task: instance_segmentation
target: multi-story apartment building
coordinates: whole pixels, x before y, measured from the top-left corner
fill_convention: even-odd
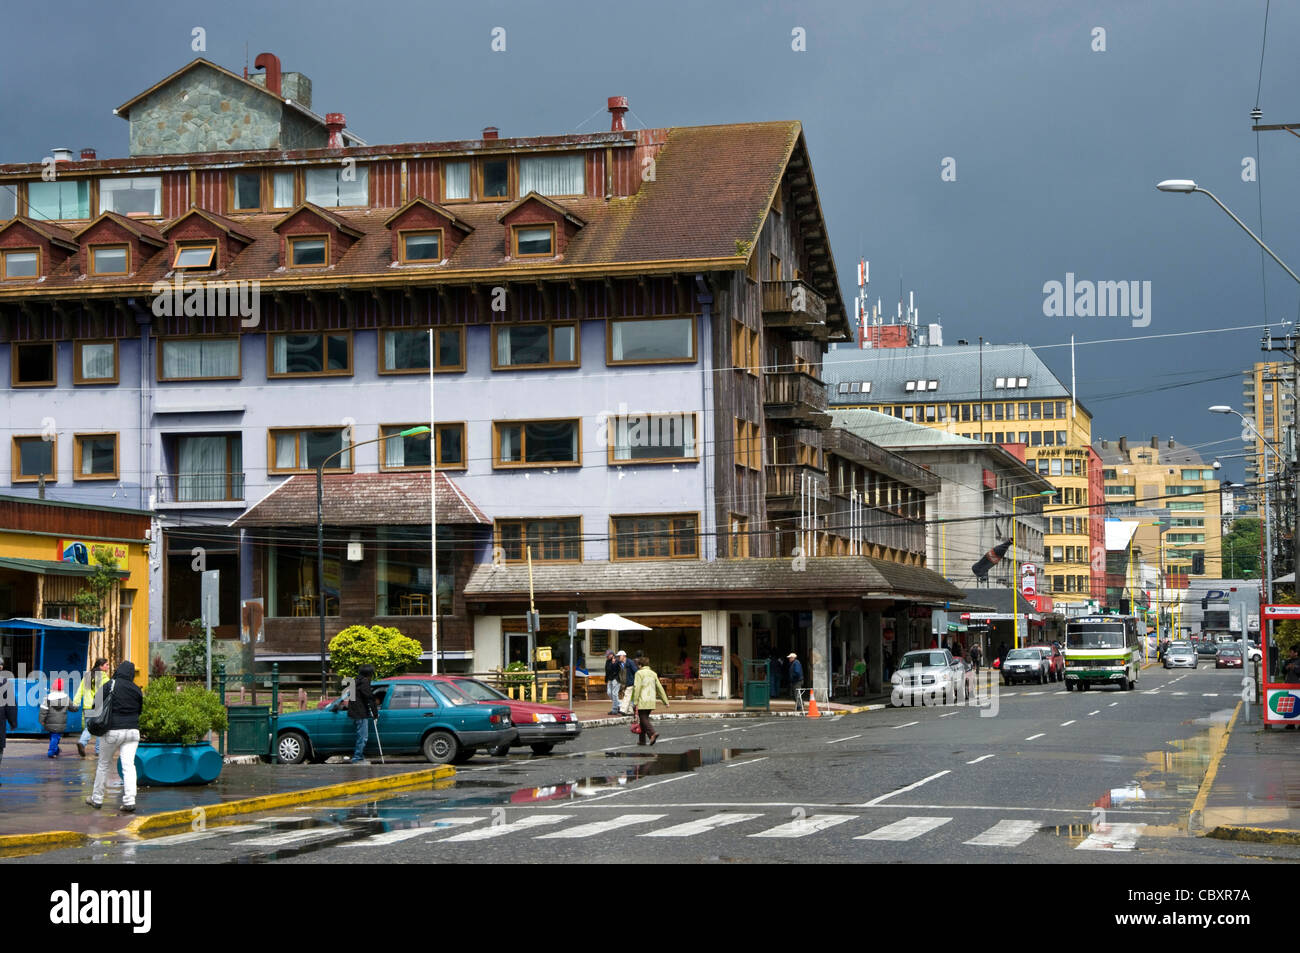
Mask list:
[[[1282,453],[1285,446],[1285,433],[1295,422],[1295,401],[1291,367],[1277,362],[1258,362],[1244,372],[1242,413],[1253,421],[1258,436],[1243,426],[1242,435],[1245,452],[1245,482],[1248,490],[1241,498],[1247,508],[1237,513],[1259,519],[1263,493],[1258,488],[1263,479],[1265,465],[1262,456],[1267,452],[1271,455],[1266,465],[1270,474],[1276,475],[1279,460],[1264,446],[1265,439]]]
[[[1197,452],[1169,438],[1163,446],[1155,436],[1147,443],[1130,444],[1125,436],[1117,440],[1099,439],[1094,446],[1102,461],[1107,512],[1112,517],[1139,522],[1134,543],[1151,565],[1162,564],[1165,572],[1173,577],[1214,578],[1221,577],[1221,512],[1220,485],[1216,472]]]
[[[154,511],[151,638],[174,637],[198,609],[199,568],[221,570],[221,635],[260,631],[257,657],[315,667],[322,608],[328,637],[352,623],[395,625],[426,644],[438,619],[438,652],[447,666],[481,671],[526,655],[525,609],[537,605],[543,643],[567,657],[567,613],[631,612],[653,630],[617,637],[670,672],[683,654],[735,661],[798,650],[820,689],[851,654],[867,654],[877,679],[885,641],[929,640],[923,606],[961,593],[925,567],[926,498],[938,490],[935,476],[830,425],[821,365],[827,342],[850,337],[804,135],[797,121],[627,131],[624,100],[611,98],[609,132],[509,139],[490,126],[477,139],[370,146],[347,131],[342,115],[311,113],[310,82],[265,53],[266,75],[246,78],[199,59],[116,109],[130,124],[131,157],[0,165],[0,363],[10,368],[7,447],[14,493],[142,505]],[[316,571],[316,467],[323,467],[324,573]],[[733,692],[740,665],[724,664],[705,694]],[[603,633],[584,640],[579,661],[597,666],[609,641]],[[430,468],[436,467],[437,543],[431,543]]]
[[[977,441],[1009,447],[1059,491],[1045,506],[1044,575],[1039,587],[1059,604],[1083,607],[1104,595],[1104,536],[1102,522],[1102,479],[1096,456],[1091,447],[1091,414],[1027,345],[956,345],[869,351],[839,348],[828,353],[825,373],[832,410],[864,408]]]

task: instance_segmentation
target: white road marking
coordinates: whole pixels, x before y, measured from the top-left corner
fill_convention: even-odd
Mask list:
[[[845,815],[827,814],[797,819],[782,825],[747,836],[758,838],[795,838],[810,835],[856,818],[859,815]]]
[[[1075,720],[1069,720],[1060,724],[1060,727],[1066,727],[1075,723]]]
[[[1116,707],[1119,703],[1117,702],[1113,702],[1107,707]]]
[[[1017,692],[1000,692],[1001,697],[1012,697],[1018,694]]]
[[[1044,736],[1045,733],[1040,732],[1030,736],[1025,739],[1025,741],[1031,741]]]
[[[995,757],[995,754],[988,754],[976,758],[976,759],[966,762],[966,764],[971,765],[976,764],[988,759]]]
[[[726,767],[731,768],[756,763],[767,760],[766,756],[738,762],[729,762],[725,764]]]
[[[762,814],[733,813],[722,813],[701,819],[671,826],[663,829],[638,835],[644,837],[687,837],[696,835],[729,825],[762,817]]]
[[[377,834],[362,840],[348,842],[341,845],[343,847],[373,847],[384,846],[410,839],[417,836],[430,834],[436,832],[431,828],[410,828],[393,830]]]
[[[882,795],[867,802],[859,806],[874,806],[888,799],[915,789],[931,781],[951,773],[951,770],[944,770],[906,786],[889,793]]]
[[[1202,697],[1218,697],[1218,693],[1204,693],[1203,692]]]
[[[588,804],[624,794],[631,790],[641,791],[657,785],[669,783],[697,776],[691,772],[636,786],[635,788],[623,787],[608,794],[600,795],[584,799],[583,803]]]
[[[1059,695],[1067,694],[1070,693],[1066,690],[1060,690],[1052,694]]]
[[[1089,835],[1076,849],[1081,850],[1132,850],[1136,848],[1136,843],[1146,825],[1139,823],[1119,823],[1106,825]]]
[[[861,737],[860,733],[855,735],[833,740],[824,743],[828,744],[832,744],[839,743],[844,741],[856,739]]]
[[[317,827],[290,831],[236,842],[233,846],[242,847],[278,847],[309,840],[315,840],[336,835],[343,829],[336,827],[325,828]]]
[[[919,724],[918,720],[908,723],[892,726],[892,730],[896,730],[902,728],[913,726]]]
[[[1034,691],[1030,692],[1025,692],[1026,696],[1034,696],[1047,694],[1047,691]]]
[[[950,712],[939,716],[941,718],[952,717],[960,712]]]
[[[1171,694],[1175,696],[1185,696],[1190,693],[1183,691],[1178,692],[1172,692]]]
[[[1002,820],[976,837],[964,842],[965,845],[980,846],[1012,847],[1019,845],[1036,833],[1039,826],[1038,822],[1030,820]]]
[[[142,847],[171,846],[195,842],[229,834],[250,832],[264,829],[264,824],[240,824],[213,828],[195,832],[189,832],[146,839],[136,846]]]
[[[629,814],[603,821],[594,822],[563,830],[537,836],[533,839],[560,839],[583,838],[593,836],[635,824],[648,823],[659,819],[667,815],[661,814]]]
[[[1089,716],[1095,716],[1095,715],[1100,713],[1100,710],[1095,710],[1091,712],[1090,711]]]
[[[508,824],[497,824],[441,839],[436,843],[480,841],[505,835],[534,827],[555,824],[569,819],[572,815],[562,814],[549,815],[548,814],[527,816]]]
[[[952,821],[952,817],[908,817],[853,839],[863,840],[905,841],[913,839]]]
[[[1154,690],[1149,690],[1142,693],[1152,695],[1160,693],[1160,689],[1156,689]]]

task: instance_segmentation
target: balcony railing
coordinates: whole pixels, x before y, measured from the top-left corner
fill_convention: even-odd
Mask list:
[[[762,308],[765,327],[789,331],[796,336],[823,341],[828,340],[829,332],[826,321],[827,312],[825,299],[802,280],[784,280],[780,281],[763,281],[762,286]]]
[[[864,508],[858,511],[860,537],[866,546],[876,545],[904,552],[925,554],[927,545],[924,521],[900,516],[883,510]],[[852,507],[849,498],[836,493],[833,502],[834,512],[827,517],[837,535],[848,537],[853,535],[851,516]]]
[[[210,502],[242,502],[244,498],[244,473],[182,473],[178,474],[159,474],[156,481],[157,504],[176,504]]]
[[[806,493],[808,498],[825,502],[830,500],[829,480],[824,472],[813,467],[795,464],[783,465],[778,464],[765,466],[765,492],[769,511],[788,511],[800,509],[801,494]]]
[[[764,411],[767,417],[818,428],[829,426],[826,389],[823,383],[810,375],[800,372],[767,373],[764,377]]]

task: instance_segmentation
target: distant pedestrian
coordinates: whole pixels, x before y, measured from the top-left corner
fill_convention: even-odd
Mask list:
[[[792,696],[798,713],[803,711],[801,693],[803,685],[803,671],[802,666],[797,657],[796,653],[792,652],[787,655],[789,684]]]
[[[998,657],[999,669],[1004,662],[1008,649],[1006,643],[1003,641],[999,643],[998,652]]]
[[[89,711],[93,708],[97,690],[108,678],[108,660],[100,656],[83,679],[73,699],[72,711],[81,711],[83,728],[76,745],[80,757],[84,758],[86,754],[86,747],[93,737],[86,726],[86,722]],[[95,739],[96,756],[101,746],[99,739]]]
[[[605,660],[605,675],[607,694],[611,704],[611,714],[620,714],[620,691],[621,685],[619,675],[619,666],[617,658],[612,650],[607,650]]]
[[[5,670],[3,658],[0,658],[0,759],[2,761],[8,730],[17,728],[17,717],[16,688],[9,672]]]
[[[137,783],[135,757],[140,738],[139,719],[142,708],[142,691],[133,683],[137,673],[134,664],[127,661],[120,664],[113,673],[113,677],[99,690],[93,708],[107,712],[108,732],[102,736],[92,795],[86,798],[86,803],[97,810],[102,807],[109,774],[114,762],[119,760],[123,780],[122,813],[129,813],[135,810]]]
[[[651,725],[650,717],[654,710],[658,699],[662,699],[665,707],[670,704],[663,686],[657,674],[650,666],[649,659],[643,656],[639,660],[639,665],[632,690],[633,703],[639,719],[640,731],[638,745],[654,745],[658,738],[658,734]]]
[[[63,683],[61,679],[54,680],[52,689],[40,704],[38,715],[38,723],[43,731],[49,734],[48,758],[57,758],[60,754],[60,745],[62,734],[66,731],[69,712],[72,706],[71,697],[63,690]]]
[[[356,764],[365,763],[364,752],[368,739],[370,721],[378,717],[378,708],[371,684],[371,680],[374,674],[374,666],[362,664],[352,685],[352,690],[348,705],[348,716],[355,721],[355,740],[353,756],[350,763]]]
[[[983,655],[980,647],[977,643],[971,646],[970,654],[970,658],[976,674],[978,675],[983,661]]]
[[[691,659],[685,652],[681,652],[679,660],[679,670],[682,677],[689,680],[695,678],[695,673]]]
[[[1295,684],[1300,683],[1300,646],[1292,646],[1291,650],[1291,654],[1286,663],[1283,670],[1283,682],[1289,684]]]
[[[631,691],[637,671],[637,666],[633,659],[629,657],[624,650],[618,650],[617,657],[619,669],[619,680],[621,689],[620,704],[620,713],[625,714],[632,713]]]

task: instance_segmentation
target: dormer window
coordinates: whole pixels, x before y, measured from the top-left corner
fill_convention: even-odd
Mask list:
[[[431,264],[442,260],[442,229],[422,231],[402,231],[400,234],[401,264]]]
[[[100,203],[99,213],[114,212],[126,216],[161,216],[161,177],[156,176],[140,177],[118,177],[101,179],[99,183]]]
[[[96,276],[114,276],[125,275],[129,273],[129,246],[124,245],[109,245],[91,246],[89,251],[90,263],[90,274]]]
[[[37,277],[39,273],[39,253],[37,249],[18,249],[0,252],[0,280],[22,279]]]
[[[217,246],[215,241],[208,242],[178,245],[172,264],[173,269],[208,269],[213,267],[216,260]]]
[[[328,261],[328,238],[318,236],[316,237],[292,237],[288,239],[290,267],[317,267],[326,265]]]
[[[555,226],[552,224],[542,225],[514,226],[514,257],[540,257],[553,256],[555,252]]]

